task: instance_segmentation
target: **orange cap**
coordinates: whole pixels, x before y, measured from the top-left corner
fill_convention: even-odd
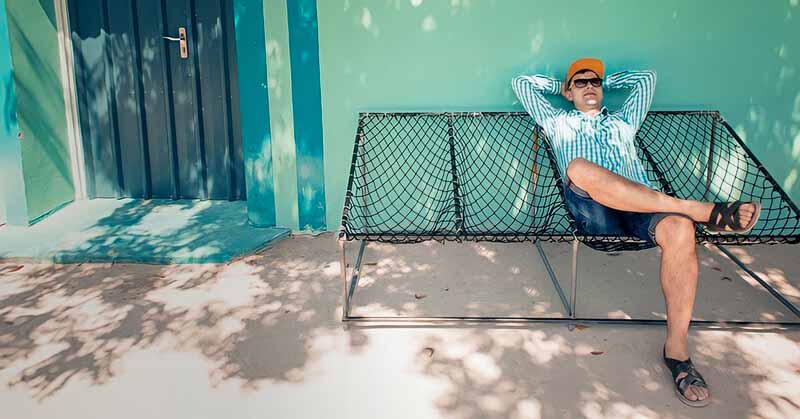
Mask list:
[[[574,75],[578,72],[584,70],[588,70],[592,71],[597,74],[598,77],[603,78],[604,76],[604,65],[602,61],[596,58],[582,58],[575,61],[569,66],[566,77],[565,82],[569,83]]]

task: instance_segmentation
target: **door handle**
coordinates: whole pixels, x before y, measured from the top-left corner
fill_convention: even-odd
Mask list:
[[[162,38],[169,41],[175,41],[179,42],[180,54],[180,58],[184,59],[188,58],[188,50],[186,36],[186,31],[185,27],[179,27],[179,37],[163,36]]]

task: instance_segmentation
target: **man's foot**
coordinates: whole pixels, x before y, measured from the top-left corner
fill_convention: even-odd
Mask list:
[[[750,202],[734,201],[736,202],[722,203],[722,202],[714,204],[710,214],[709,221],[705,223],[708,230],[712,232],[719,232],[743,234],[749,232],[756,223],[760,215],[761,205],[757,202]]]
[[[663,358],[666,365],[672,375],[674,382],[676,395],[685,404],[692,407],[703,407],[710,404],[710,394],[707,384],[702,376],[695,368],[690,358],[683,361],[667,357],[666,352],[666,348],[664,348]]]

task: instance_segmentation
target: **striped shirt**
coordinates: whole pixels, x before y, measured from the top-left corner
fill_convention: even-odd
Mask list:
[[[566,176],[567,165],[575,158],[583,158],[626,178],[652,188],[643,165],[637,156],[634,139],[651,105],[656,83],[656,74],[652,71],[623,71],[607,76],[603,82],[604,90],[619,88],[630,88],[631,92],[619,111],[610,112],[604,107],[594,116],[586,115],[576,109],[569,111],[556,108],[545,98],[545,94],[560,94],[562,82],[551,77],[540,75],[516,77],[512,82],[512,87],[525,109],[544,130],[549,139],[562,175]]]

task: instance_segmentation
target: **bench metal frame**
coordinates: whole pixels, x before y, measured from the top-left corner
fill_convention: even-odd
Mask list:
[[[341,276],[343,283],[343,304],[342,321],[348,324],[387,324],[411,326],[421,324],[429,326],[444,325],[468,325],[472,324],[523,325],[533,323],[546,323],[565,324],[571,327],[578,324],[666,325],[666,320],[641,318],[619,319],[588,317],[580,317],[577,313],[578,253],[580,240],[575,236],[547,236],[548,241],[572,242],[571,281],[571,292],[568,300],[553,269],[547,256],[538,239],[532,240],[564,307],[565,317],[495,317],[473,316],[442,316],[426,317],[404,316],[352,316],[352,300],[358,285],[364,255],[366,250],[367,240],[361,239],[355,263],[349,281],[345,248],[347,236],[345,231],[341,231],[339,237]],[[791,328],[800,326],[800,310],[725,247],[722,243],[703,241],[720,249],[724,255],[756,281],[797,318],[797,320],[780,322],[750,321],[692,320],[690,326],[720,329],[738,329]],[[657,111],[662,114],[708,114],[713,116],[710,143],[712,150],[715,144],[714,128],[719,122],[727,130],[774,186],[779,194],[798,215],[800,212],[797,207],[727,122],[720,116],[718,111]],[[706,175],[706,185],[710,184],[713,173],[711,163],[712,154],[709,152],[709,163]],[[356,136],[356,150],[363,134],[360,120],[359,130]],[[480,114],[524,114],[524,112],[483,112]],[[658,173],[657,167],[648,153],[645,157]],[[347,219],[347,203],[342,218]],[[348,189],[352,186],[352,169]],[[792,243],[796,243],[795,237],[791,237]],[[725,236],[715,236],[716,240]],[[553,167],[557,174],[559,168]],[[774,237],[779,240],[786,237]]]
[[[579,241],[576,237],[572,239],[571,290],[569,302],[539,240],[533,242],[544,264],[550,279],[561,300],[566,317],[496,317],[474,316],[440,316],[426,317],[404,316],[352,316],[352,300],[358,285],[367,244],[367,240],[361,240],[349,282],[345,246],[347,240],[341,237],[338,241],[340,251],[341,276],[343,284],[343,303],[342,321],[351,324],[368,324],[373,323],[414,325],[419,324],[435,325],[440,324],[515,324],[544,323],[566,324],[571,327],[577,324],[618,324],[641,325],[665,325],[667,320],[638,318],[628,319],[619,319],[588,317],[580,317],[577,313],[578,260]],[[754,321],[691,320],[691,326],[722,329],[783,328],[800,326],[800,310],[725,247],[718,244],[713,244],[728,258],[739,267],[746,272],[786,308],[797,317],[797,321],[774,322]]]

